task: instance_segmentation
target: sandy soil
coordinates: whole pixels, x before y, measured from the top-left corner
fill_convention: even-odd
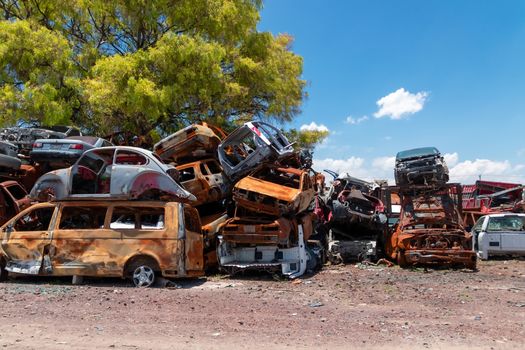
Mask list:
[[[0,346],[4,348],[25,349],[89,349],[93,348],[126,349],[173,349],[300,348],[364,349],[419,348],[440,349],[444,348],[521,349],[525,348],[525,261],[520,260],[480,262],[478,273],[465,270],[404,270],[397,267],[369,267],[361,265],[327,266],[321,271],[295,282],[275,279],[267,275],[254,275],[232,278],[218,275],[204,279],[178,282],[178,288],[138,289],[121,280],[86,280],[84,285],[74,286],[66,279],[15,277],[0,285]]]

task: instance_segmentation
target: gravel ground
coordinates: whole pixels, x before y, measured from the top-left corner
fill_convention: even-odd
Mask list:
[[[89,349],[93,348],[126,349],[172,349],[301,348],[335,348],[390,349],[394,346],[411,349],[419,348],[440,349],[444,348],[521,349],[525,348],[525,260],[498,260],[480,263],[478,272],[463,270],[401,269],[397,267],[354,265],[326,266],[319,272],[296,281],[280,280],[267,275],[254,275],[231,278],[219,275],[197,280],[178,281],[176,287],[140,289],[123,280],[89,279],[81,286],[72,286],[69,279],[60,279],[17,277],[0,284],[0,346],[4,348],[29,349]]]

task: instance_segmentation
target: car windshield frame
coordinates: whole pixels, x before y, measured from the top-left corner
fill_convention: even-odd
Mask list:
[[[396,160],[403,160],[407,159],[423,157],[428,156],[436,156],[440,155],[440,153],[438,149],[434,147],[422,147],[424,148],[419,148],[402,151],[398,152],[396,156]]]

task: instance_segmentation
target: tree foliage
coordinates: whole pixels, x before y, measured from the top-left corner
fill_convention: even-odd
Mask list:
[[[289,141],[293,143],[295,148],[298,149],[302,148],[307,149],[311,151],[318,145],[326,139],[329,135],[329,131],[309,130],[303,130],[291,129],[285,132],[285,134]]]
[[[173,131],[183,125],[200,120],[207,120],[226,126],[252,118],[285,122],[290,120],[298,113],[304,94],[305,82],[301,79],[302,59],[290,50],[292,39],[287,35],[276,36],[256,29],[262,0],[103,0],[0,0],[0,12],[4,20],[0,22],[0,106],[5,121],[30,120],[44,124],[69,123],[83,126],[98,134],[105,134],[123,129],[139,134]]]

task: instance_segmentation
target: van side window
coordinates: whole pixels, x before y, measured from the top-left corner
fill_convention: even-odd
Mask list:
[[[162,207],[157,208],[139,207],[114,207],[110,225],[110,229],[120,229],[143,230],[161,230],[165,228],[165,209]]]
[[[184,182],[195,179],[195,175],[194,168],[192,167],[188,167],[190,168],[182,169],[180,171],[180,181],[183,182]]]
[[[55,207],[47,207],[45,208],[41,208],[35,209],[31,211],[16,221],[13,226],[16,231],[20,231],[24,232],[29,231],[43,231],[48,230],[53,214]]]
[[[202,175],[207,176],[205,175],[209,175],[209,173],[204,164],[205,163],[201,163],[200,166],[200,170],[202,174]]]
[[[67,206],[62,209],[61,219],[60,220],[59,229],[83,230],[84,229],[96,229],[103,228],[106,214],[107,208],[103,207],[94,207],[84,206],[80,207],[74,206]]]

